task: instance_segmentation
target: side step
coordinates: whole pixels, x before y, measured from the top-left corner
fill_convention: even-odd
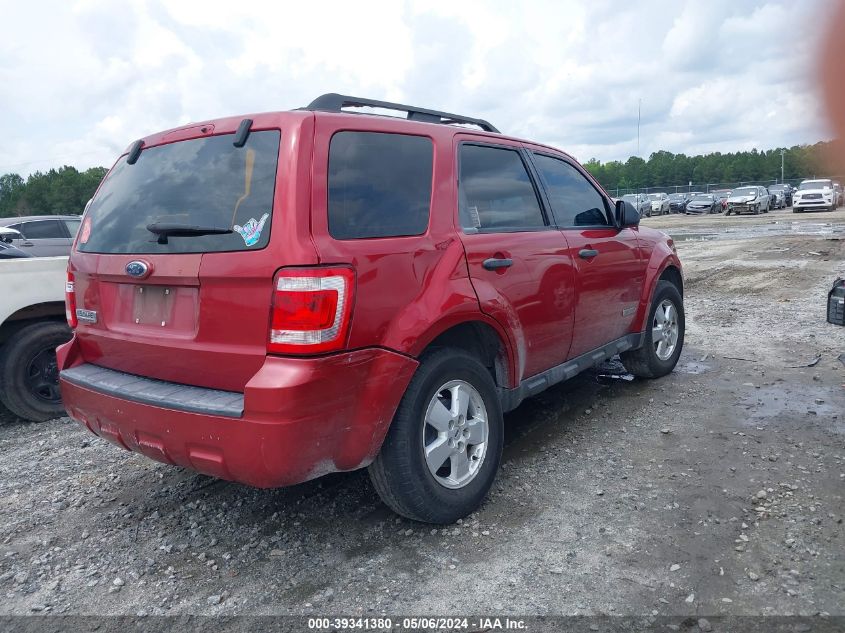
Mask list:
[[[595,350],[588,352],[522,381],[516,389],[500,389],[499,394],[503,412],[513,411],[526,398],[537,394],[553,385],[570,379],[584,371],[622,352],[639,348],[643,343],[645,333],[633,333],[625,336]]]

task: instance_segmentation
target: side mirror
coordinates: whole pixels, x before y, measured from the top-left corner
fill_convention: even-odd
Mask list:
[[[8,229],[0,233],[0,241],[3,241],[5,243],[11,243],[15,240],[23,240],[24,236],[18,231],[14,229]]]
[[[625,228],[638,226],[640,222],[640,215],[638,211],[630,202],[623,200],[618,200],[615,205],[615,214],[617,226],[620,228]]]

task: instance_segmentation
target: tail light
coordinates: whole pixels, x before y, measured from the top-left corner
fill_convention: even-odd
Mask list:
[[[353,297],[354,275],[350,268],[332,267],[333,268],[283,269],[275,276],[267,352],[282,354],[309,354],[326,352],[341,349],[345,346],[350,322]]]
[[[72,328],[76,328],[78,324],[76,313],[75,284],[74,275],[71,271],[67,271],[66,290],[65,294],[66,310],[66,317],[68,325]]]

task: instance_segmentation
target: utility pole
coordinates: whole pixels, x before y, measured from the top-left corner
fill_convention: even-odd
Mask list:
[[[784,156],[785,150],[781,148],[780,152],[781,156],[781,183],[785,182],[784,181]]]
[[[637,156],[640,157],[640,133],[641,111],[641,97],[638,102],[638,114],[637,137]]]

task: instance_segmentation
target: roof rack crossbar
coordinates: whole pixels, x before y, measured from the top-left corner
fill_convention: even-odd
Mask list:
[[[409,120],[449,124],[468,124],[477,126],[486,132],[500,133],[498,129],[485,120],[467,117],[450,113],[401,104],[332,93],[327,93],[313,100],[309,105],[301,109],[305,110],[333,112],[341,112],[343,108],[354,107],[371,107],[406,112]]]

